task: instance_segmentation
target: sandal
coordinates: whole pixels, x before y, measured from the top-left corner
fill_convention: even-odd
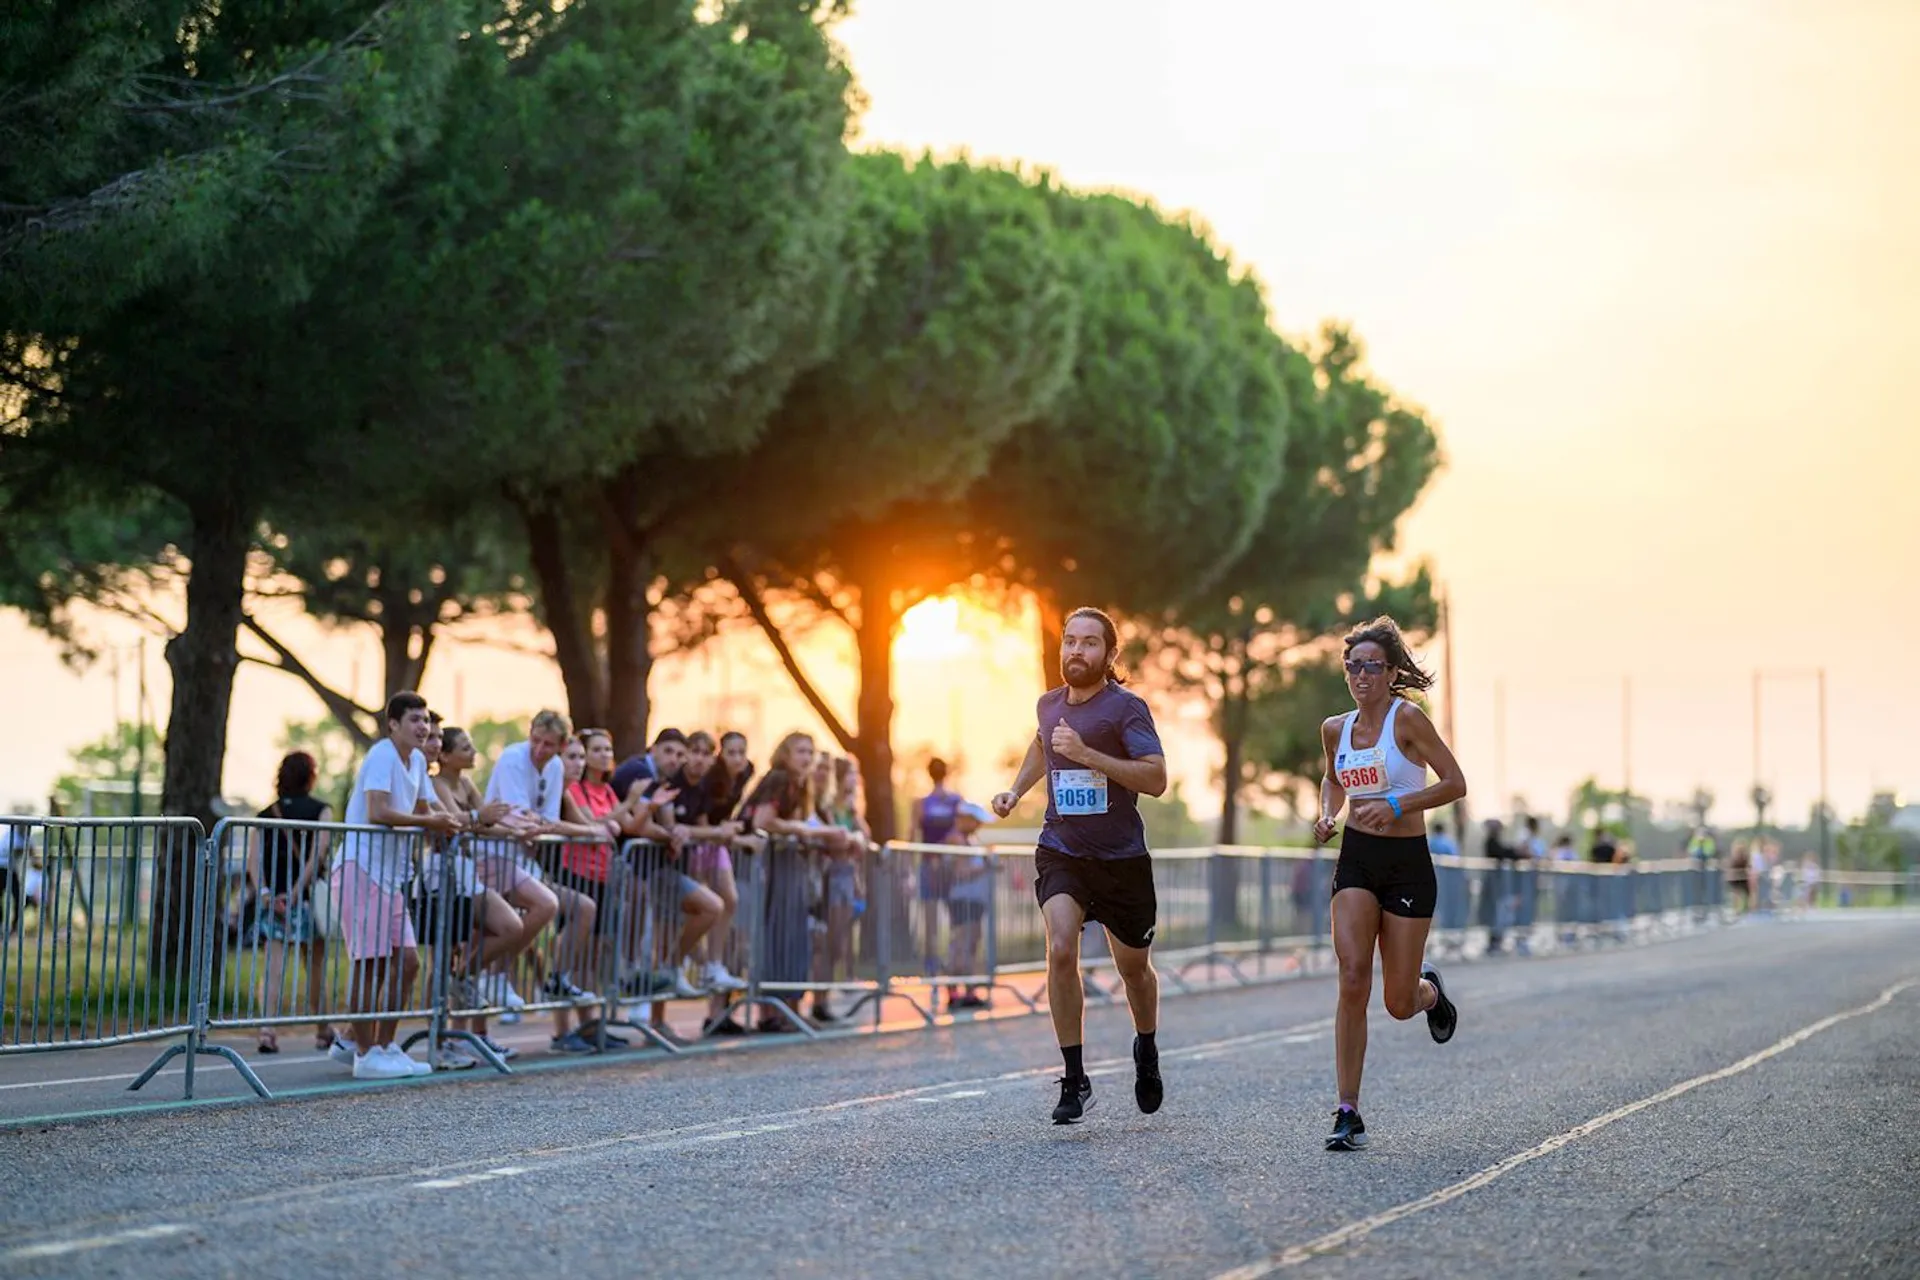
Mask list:
[[[264,1055],[277,1054],[280,1050],[276,1035],[271,1031],[262,1029],[259,1033],[257,1047],[257,1052]]]

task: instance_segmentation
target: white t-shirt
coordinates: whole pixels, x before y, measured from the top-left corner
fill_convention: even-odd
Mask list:
[[[358,773],[344,818],[349,825],[369,825],[368,793],[377,791],[388,793],[390,806],[403,813],[413,813],[429,785],[424,754],[414,749],[405,763],[389,738],[374,744]],[[365,868],[377,884],[389,889],[402,889],[412,877],[412,853],[418,846],[419,836],[410,831],[383,836],[366,833],[349,833],[341,840],[341,857]]]
[[[502,752],[490,775],[484,797],[487,802],[504,801],[517,812],[535,815],[548,822],[560,821],[565,772],[564,765],[557,753],[541,770],[536,771],[532,762],[530,743],[521,742],[508,747]]]
[[[27,861],[26,854],[30,852],[31,846],[30,826],[0,823],[0,869],[10,866],[11,856],[17,849],[21,855],[20,861],[24,866]]]

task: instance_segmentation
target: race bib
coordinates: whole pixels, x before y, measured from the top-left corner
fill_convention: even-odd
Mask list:
[[[1108,813],[1108,779],[1104,774],[1092,769],[1064,769],[1053,771],[1051,777],[1055,811],[1062,816],[1083,816]]]
[[[1389,789],[1387,774],[1386,750],[1382,745],[1364,750],[1356,749],[1341,753],[1335,759],[1335,775],[1342,788],[1351,796],[1385,795]]]

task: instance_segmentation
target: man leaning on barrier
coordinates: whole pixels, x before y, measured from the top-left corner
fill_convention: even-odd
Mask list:
[[[356,1079],[391,1079],[431,1073],[431,1065],[413,1059],[398,1046],[398,1018],[376,1016],[406,1008],[419,972],[418,946],[408,908],[406,887],[412,876],[416,841],[406,831],[453,833],[460,825],[455,816],[429,808],[424,746],[430,725],[424,698],[405,690],[390,697],[383,717],[385,736],[371,748],[358,773],[345,816],[350,825],[394,828],[393,835],[356,831],[344,836],[330,882],[352,966],[348,1008],[357,1020],[353,1072]]]

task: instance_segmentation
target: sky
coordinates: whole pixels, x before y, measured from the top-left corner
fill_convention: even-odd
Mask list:
[[[1816,668],[1826,672],[1831,796],[1845,814],[1882,788],[1920,796],[1920,750],[1897,712],[1920,640],[1920,505],[1905,500],[1920,469],[1915,350],[1920,334],[1920,100],[1920,7],[1901,0],[1621,0],[1604,6],[1567,0],[1378,0],[1363,6],[1260,0],[1195,5],[1169,0],[863,0],[840,32],[867,100],[858,143],[1026,161],[1076,185],[1122,189],[1197,215],[1265,284],[1276,327],[1301,336],[1333,317],[1357,328],[1377,376],[1433,416],[1447,467],[1405,526],[1399,555],[1433,563],[1453,605],[1455,742],[1482,808],[1516,793],[1549,810],[1586,774],[1669,798],[1709,786],[1721,820],[1738,820],[1753,776],[1753,672],[1763,678],[1761,772],[1792,816],[1819,794]],[[951,606],[918,622],[903,665],[898,739],[966,757],[976,791],[998,787],[997,761],[1025,738],[1040,668],[1025,620]],[[101,733],[114,715],[107,667],[76,677],[14,618],[0,619],[10,736],[0,744],[0,800],[39,796],[71,746]],[[656,690],[667,716],[752,715],[768,737],[808,720],[764,646],[745,641],[660,671]],[[548,663],[475,645],[450,649],[426,682],[430,698],[515,714],[561,696]],[[263,793],[279,722],[317,707],[285,677],[253,669],[241,676],[228,790]],[[1165,708],[1189,794],[1204,788],[1212,760],[1194,708]],[[374,697],[372,649],[289,622],[344,684],[359,661],[363,696]],[[807,653],[850,696],[843,643],[822,633]],[[147,665],[164,715],[163,669],[154,647]]]

